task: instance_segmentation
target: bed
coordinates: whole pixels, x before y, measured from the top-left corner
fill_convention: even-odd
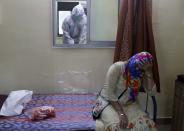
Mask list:
[[[45,94],[41,94],[39,95],[33,95],[33,97],[31,101],[26,105],[25,109],[21,115],[13,117],[0,117],[0,131],[65,131],[82,130],[91,131],[95,130],[96,123],[93,119],[91,115],[91,111],[93,106],[96,99],[96,95],[94,94],[51,94],[43,95]],[[28,117],[28,111],[34,107],[42,106],[44,105],[48,106],[52,106],[55,108],[56,112],[56,116],[57,117],[44,120],[36,121],[31,121]],[[1,94],[0,99],[0,105],[5,100],[7,96]]]

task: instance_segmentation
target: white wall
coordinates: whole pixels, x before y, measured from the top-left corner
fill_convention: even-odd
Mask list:
[[[11,90],[26,89],[34,90],[34,92],[61,92],[66,91],[67,87],[69,87],[67,91],[73,90],[72,86],[79,90],[92,92],[95,91],[103,86],[106,71],[112,62],[114,49],[54,49],[52,48],[51,8],[51,0],[0,0],[0,16],[1,20],[0,27],[0,93],[9,93]],[[174,83],[177,74],[184,73],[184,61],[182,57],[184,46],[183,42],[184,40],[184,14],[183,16],[184,8],[184,0],[153,0],[153,17],[154,31],[156,43],[156,48],[158,59],[161,81],[161,93],[157,96],[158,102],[158,115],[161,117],[171,116],[172,110]]]
[[[176,78],[177,74],[179,74],[184,73],[184,61],[182,57],[183,57],[184,53],[184,42],[183,44],[184,38],[184,22],[183,24],[184,18],[184,1],[182,0],[153,0],[153,24],[155,37],[157,54],[159,67],[161,84],[161,94],[158,95],[159,115],[160,116],[171,116],[172,114],[173,99],[174,93],[174,81]]]
[[[27,89],[34,90],[34,92],[58,92],[67,91],[68,92],[75,91],[72,87],[79,89],[85,92],[88,91],[93,92],[102,87],[105,77],[105,73],[108,67],[112,63],[113,53],[113,49],[53,49],[52,46],[51,0],[1,0],[2,14],[3,23],[0,26],[0,93],[7,93],[12,90],[23,89]]]

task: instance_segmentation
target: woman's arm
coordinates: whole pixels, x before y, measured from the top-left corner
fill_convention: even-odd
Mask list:
[[[117,112],[119,116],[125,114],[123,108],[119,103],[118,101],[110,101],[110,103],[116,111]]]
[[[107,100],[112,101],[118,101],[118,98],[121,93],[125,90],[125,85],[126,87],[125,83],[122,83],[122,85],[119,84],[120,80],[121,81],[123,82],[121,78],[123,77],[122,72],[122,70],[125,70],[125,65],[127,64],[126,60],[125,62],[117,62],[113,64],[110,66],[106,75],[106,81],[104,85],[104,88],[102,92],[102,96],[104,96]],[[121,87],[118,86],[123,86]]]
[[[115,109],[118,114],[120,122],[120,127],[122,128],[126,128],[128,125],[128,119],[125,113],[124,112],[123,108],[119,103],[118,101],[110,101],[110,103],[114,109]]]
[[[118,82],[122,74],[121,67],[126,63],[122,62],[116,62],[118,63],[114,63],[109,69],[107,73],[106,80],[107,84],[108,98],[109,101],[112,106],[118,114],[120,122],[120,127],[122,128],[126,128],[128,124],[128,120],[126,114],[124,112],[123,107],[119,104],[118,99],[118,97],[115,92],[116,92],[117,88],[116,85],[117,87],[117,82]]]
[[[151,69],[147,69],[146,71],[145,69],[145,73],[143,79],[143,84],[145,88],[145,90],[150,96],[154,96],[156,93],[156,85],[153,78],[153,74]]]

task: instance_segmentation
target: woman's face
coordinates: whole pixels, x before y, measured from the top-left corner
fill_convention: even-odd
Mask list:
[[[147,63],[140,66],[138,67],[141,69],[145,72],[151,72],[152,70],[152,63],[150,62],[151,63]]]

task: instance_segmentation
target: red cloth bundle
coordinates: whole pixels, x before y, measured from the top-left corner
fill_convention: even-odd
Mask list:
[[[55,117],[55,111],[54,107],[48,106],[40,106],[42,107],[37,107],[33,109],[32,108],[31,115],[29,115],[31,120],[34,120],[32,121],[37,120],[42,120],[48,118]]]

